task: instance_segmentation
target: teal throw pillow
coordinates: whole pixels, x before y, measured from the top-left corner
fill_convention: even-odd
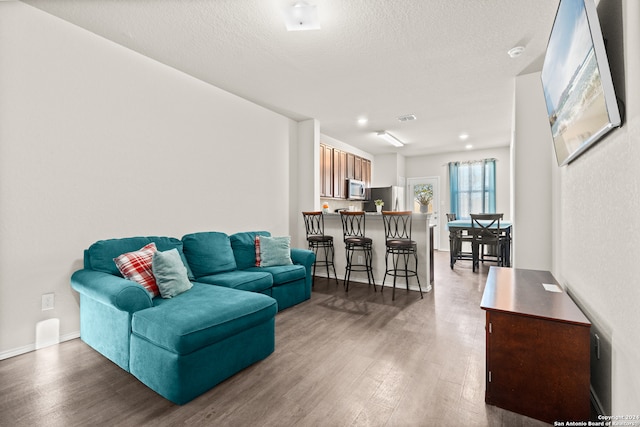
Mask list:
[[[188,290],[193,286],[188,277],[187,270],[177,249],[173,249],[162,252],[158,251],[154,253],[152,264],[152,270],[162,298],[171,298],[180,294]]]
[[[260,251],[260,267],[265,267],[285,265],[289,265],[293,263],[290,256],[290,236],[282,237],[278,237],[258,236]]]

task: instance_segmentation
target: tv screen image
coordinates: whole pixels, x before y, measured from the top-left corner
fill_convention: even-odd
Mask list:
[[[572,161],[591,145],[612,129],[620,125],[621,120],[595,4],[592,0],[561,0],[558,9],[548,44],[541,75],[543,90],[558,164],[563,165]]]

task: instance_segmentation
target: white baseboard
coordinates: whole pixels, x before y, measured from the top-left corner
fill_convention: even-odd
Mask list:
[[[0,353],[0,360],[2,360],[21,355],[36,350],[36,345],[37,344],[33,343],[28,345],[20,347],[5,351]],[[80,332],[76,331],[71,333],[60,336],[60,341],[58,342],[63,342],[78,338],[80,337]]]
[[[332,275],[328,276],[323,272],[317,272],[315,276],[318,277],[332,280],[336,279]],[[432,291],[432,286],[430,283],[426,285],[422,284],[420,285],[423,287],[422,291],[428,293]],[[345,278],[344,274],[337,274],[337,280],[340,282],[344,282]],[[409,284],[409,289],[413,291],[419,291],[419,287],[413,284]],[[375,285],[382,287],[383,285],[382,280],[374,280]],[[388,281],[384,286],[385,287],[390,288],[393,286],[392,281],[390,282]],[[365,283],[363,278],[359,278],[358,280],[354,279],[350,280],[356,281],[360,283]],[[401,285],[402,289],[406,289],[404,283]]]

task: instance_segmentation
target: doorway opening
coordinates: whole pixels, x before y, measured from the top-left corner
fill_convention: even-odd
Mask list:
[[[433,225],[437,228],[434,233],[434,250],[439,250],[440,246],[440,213],[440,176],[433,176],[431,177],[407,178],[407,198],[406,196],[407,209],[417,213],[425,213],[429,214],[429,226]],[[432,193],[432,197],[426,205],[421,204],[420,190],[426,189],[431,188]],[[424,203],[424,196],[422,200]]]

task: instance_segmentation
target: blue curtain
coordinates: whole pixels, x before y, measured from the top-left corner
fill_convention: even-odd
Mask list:
[[[450,213],[454,213],[457,219],[459,210],[458,207],[458,174],[459,162],[450,162],[449,165],[449,171],[450,193]]]
[[[449,162],[450,201],[450,213],[455,213],[457,218],[462,219],[469,219],[471,213],[496,213],[495,174],[495,159],[485,159],[480,161],[466,162]]]

